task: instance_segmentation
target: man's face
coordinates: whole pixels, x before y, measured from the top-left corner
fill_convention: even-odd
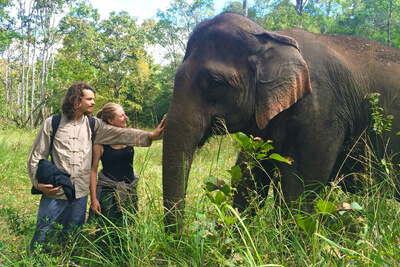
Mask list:
[[[93,108],[95,104],[94,97],[95,99],[95,95],[94,92],[88,89],[85,89],[81,92],[83,92],[83,95],[81,99],[81,102],[77,110],[77,112],[87,115],[89,115],[93,113]]]

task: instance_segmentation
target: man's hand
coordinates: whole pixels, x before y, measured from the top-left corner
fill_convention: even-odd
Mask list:
[[[157,128],[154,132],[149,133],[149,139],[154,140],[158,140],[163,138],[163,136],[165,124],[166,116],[160,123]]]
[[[38,183],[37,188],[39,190],[46,194],[50,195],[57,194],[61,188],[62,186],[55,187],[51,184],[44,184]]]

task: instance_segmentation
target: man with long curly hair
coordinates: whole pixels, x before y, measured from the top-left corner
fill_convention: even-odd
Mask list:
[[[62,236],[72,229],[78,228],[84,224],[86,215],[92,156],[92,137],[95,143],[112,145],[121,144],[139,146],[150,146],[153,140],[162,139],[164,128],[163,120],[154,132],[148,132],[135,129],[127,129],[112,126],[95,117],[94,130],[92,134],[88,115],[93,113],[96,89],[84,82],[76,82],[70,86],[62,104],[62,114],[58,129],[53,137],[53,142],[51,147],[52,123],[52,117],[46,119],[38,133],[30,151],[27,167],[31,182],[35,188],[42,192],[37,219],[36,230],[31,243],[31,252],[35,249],[36,243],[42,243],[48,234],[53,232],[53,223],[62,224]],[[75,198],[72,203],[69,203],[62,187],[38,182],[36,175],[40,159],[48,159],[49,154],[56,167],[69,175],[75,190]]]

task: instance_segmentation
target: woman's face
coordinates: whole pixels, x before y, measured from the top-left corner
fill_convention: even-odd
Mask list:
[[[116,126],[117,127],[125,128],[127,124],[126,122],[127,122],[128,117],[126,116],[124,111],[122,107],[120,107],[115,111],[115,115],[114,119],[109,119],[108,122],[112,125]]]

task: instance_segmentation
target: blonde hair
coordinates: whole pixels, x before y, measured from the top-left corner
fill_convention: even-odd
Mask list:
[[[102,119],[104,122],[109,123],[108,120],[110,119],[114,119],[116,115],[116,110],[122,107],[121,106],[121,105],[114,103],[106,103],[102,108],[102,109],[97,112],[96,117]]]

